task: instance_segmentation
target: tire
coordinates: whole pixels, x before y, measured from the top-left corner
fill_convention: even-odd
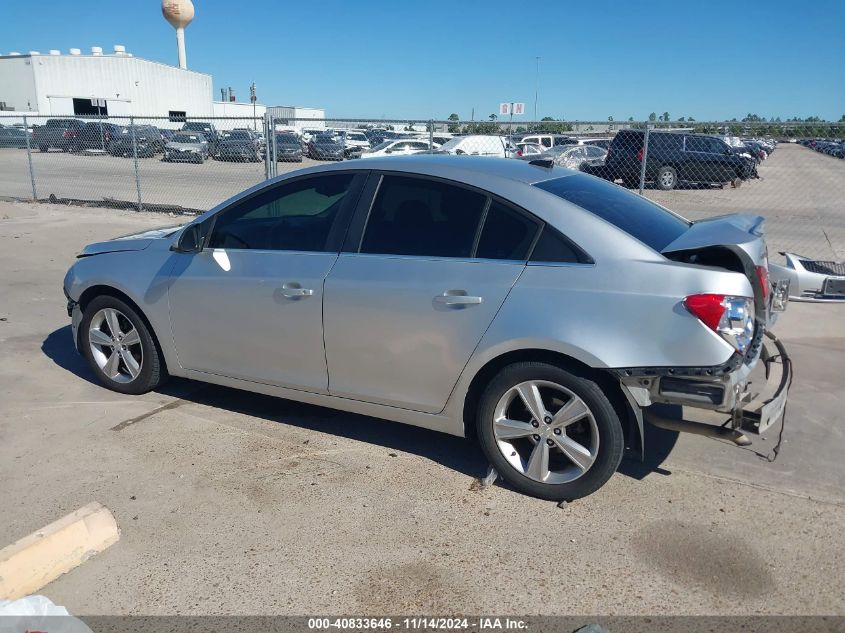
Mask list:
[[[657,187],[661,190],[672,190],[678,185],[678,178],[676,170],[670,166],[663,166],[657,171],[656,181]]]
[[[49,151],[49,147],[45,145],[39,145],[38,147],[40,152],[47,152]]]
[[[488,385],[481,396],[477,414],[477,431],[482,450],[501,477],[517,491],[539,498],[556,501],[569,501],[590,495],[604,485],[617,469],[624,451],[623,429],[613,406],[598,384],[589,378],[576,375],[557,366],[538,362],[522,362],[505,367]],[[518,394],[517,386],[527,394],[535,393],[532,385],[537,385],[545,415],[543,420],[536,420]],[[557,429],[556,415],[563,414],[566,407],[580,413]],[[545,470],[541,467],[531,475],[533,457],[548,454]],[[580,466],[563,452],[562,445],[580,462]],[[502,434],[517,433],[503,440]],[[495,420],[506,421],[507,425],[496,424]],[[535,475],[545,472],[539,479]]]
[[[90,367],[100,382],[109,389],[126,394],[142,394],[154,389],[166,380],[167,375],[157,347],[145,322],[134,309],[119,299],[108,295],[103,295],[95,298],[89,303],[84,312],[79,331],[79,345]],[[115,338],[111,334],[109,312],[117,318],[118,328],[126,340],[132,338],[133,329],[137,336],[137,343],[127,344],[125,352],[111,351]],[[135,376],[124,358],[132,358],[136,364]],[[91,343],[93,330],[100,332],[94,340],[101,340],[108,345]],[[111,365],[110,360],[114,354],[118,354],[117,365]],[[127,352],[130,356],[124,356]]]
[[[741,178],[739,177],[735,177],[731,182],[732,189],[733,188],[739,188],[743,182]]]

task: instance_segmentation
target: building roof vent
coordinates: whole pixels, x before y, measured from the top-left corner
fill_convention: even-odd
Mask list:
[[[13,51],[9,53],[9,56],[18,56],[22,55],[20,53],[16,51]]]
[[[32,50],[28,52],[30,56],[36,56],[42,54],[38,51]]]
[[[114,50],[114,54],[117,55],[125,55],[126,53],[126,49],[124,45],[115,44],[113,48]]]
[[[50,49],[49,51],[49,55],[54,56],[60,56],[61,54],[60,50],[54,49]]]
[[[73,56],[77,56],[81,55],[81,50],[78,48],[70,48],[69,50],[69,54]]]
[[[103,51],[101,47],[95,46],[91,48],[91,54],[94,56],[102,56]]]

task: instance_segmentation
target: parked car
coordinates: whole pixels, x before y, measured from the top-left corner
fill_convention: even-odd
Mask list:
[[[476,434],[486,457],[502,478],[519,491],[546,499],[569,500],[593,493],[616,471],[626,446],[639,451],[644,444],[642,418],[658,420],[654,402],[742,415],[750,373],[762,358],[767,370],[775,368],[774,355],[762,354],[762,339],[776,315],[760,217],[736,214],[691,223],[647,199],[586,174],[514,161],[452,156],[420,156],[313,168],[258,184],[181,227],[154,230],[86,246],[63,280],[74,342],[101,384],[123,394],[140,394],[159,387],[168,376],[184,377],[378,417],[457,435]],[[777,391],[758,412],[755,428],[762,434],[783,415],[791,371],[784,349]],[[737,438],[737,430],[706,426],[714,436]]]
[[[38,147],[41,152],[47,152],[51,148],[58,148],[64,151],[71,151],[85,123],[79,119],[69,118],[55,118],[53,119],[48,119],[43,126],[37,126],[33,128],[33,134],[32,138],[34,146]]]
[[[98,150],[106,150],[113,138],[121,133],[123,127],[116,124],[98,121],[84,123],[71,147],[71,151]]]
[[[262,148],[258,138],[251,130],[232,130],[224,135],[217,146],[216,158],[220,160],[233,160],[239,162],[259,162],[263,159],[262,154]]]
[[[136,155],[140,158],[152,157],[164,151],[165,141],[158,129],[151,125],[136,125],[121,128],[120,133],[115,135],[106,148],[109,154],[116,156],[132,157]]]
[[[183,124],[182,131],[202,133],[208,145],[208,150],[209,154],[214,154],[217,150],[217,146],[220,140],[220,134],[212,122],[190,121]]]
[[[31,134],[22,128],[8,127],[0,127],[0,147],[23,148],[27,148],[27,136],[30,135],[30,148],[32,144]]]
[[[463,155],[486,156],[508,158],[517,156],[518,149],[506,136],[468,135],[453,138],[438,148],[439,153]]]
[[[520,142],[515,144],[517,148],[517,158],[524,158],[522,159],[531,158],[537,158],[545,152],[547,148],[534,143]]]
[[[754,163],[752,158],[744,158],[720,138],[714,136],[676,132],[650,132],[645,177],[647,181],[654,181],[659,189],[668,190],[676,188],[681,182],[708,184],[723,184],[729,182],[736,186],[752,175]],[[611,179],[621,179],[627,187],[638,186],[644,153],[644,130],[626,130],[618,131],[608,151],[606,162],[607,177]]]
[[[578,144],[578,139],[573,137],[559,134],[538,134],[534,133],[523,136],[520,140],[521,142],[537,144],[549,149],[556,146]]]
[[[196,132],[180,131],[174,135],[172,140],[165,145],[163,161],[170,162],[174,161],[203,163],[209,156],[210,151],[208,142],[203,134]]]
[[[311,138],[307,145],[309,157],[316,160],[343,160],[345,157],[345,147],[331,134],[320,134]]]
[[[294,133],[277,133],[275,136],[275,143],[272,147],[272,151],[275,151],[276,161],[287,161],[302,162],[303,158],[303,151],[300,139]]]
[[[579,144],[586,145],[593,145],[601,148],[606,150],[609,148],[612,141],[612,137],[605,137],[603,138],[589,138],[581,139]]]
[[[370,148],[370,144],[369,140],[363,131],[350,130],[345,132],[342,139],[344,140],[346,149],[356,153],[359,153]]]
[[[556,165],[571,169],[583,171],[588,167],[599,167],[605,165],[605,160],[607,155],[607,151],[595,145],[560,145],[549,150],[538,156],[526,156],[520,157],[524,160],[549,159]]]
[[[429,151],[429,141],[420,139],[397,139],[393,140],[386,140],[379,145],[362,153],[359,158],[377,158],[387,156],[396,156],[416,154]]]

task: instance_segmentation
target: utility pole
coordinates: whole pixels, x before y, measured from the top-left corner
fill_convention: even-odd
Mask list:
[[[538,105],[539,83],[540,62],[541,58],[539,55],[535,59],[536,63],[535,86],[534,116],[535,123],[538,119]]]

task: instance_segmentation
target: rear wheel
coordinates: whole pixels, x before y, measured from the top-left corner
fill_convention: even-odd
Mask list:
[[[656,180],[658,188],[662,190],[673,190],[677,185],[678,179],[676,170],[670,166],[662,166],[658,171]]]
[[[734,188],[738,188],[740,187],[742,183],[742,179],[739,177],[735,177],[731,182],[731,186]]]
[[[517,490],[532,496],[556,501],[577,499],[595,492],[611,477],[620,463],[624,448],[622,428],[613,406],[596,382],[547,363],[527,362],[508,366],[496,376],[483,393],[477,415],[477,428],[482,450],[501,477]]]
[[[151,333],[142,318],[126,303],[112,296],[100,296],[92,300],[85,309],[80,329],[80,346],[91,368],[101,383],[112,390],[129,394],[140,394],[155,389],[167,376]]]

